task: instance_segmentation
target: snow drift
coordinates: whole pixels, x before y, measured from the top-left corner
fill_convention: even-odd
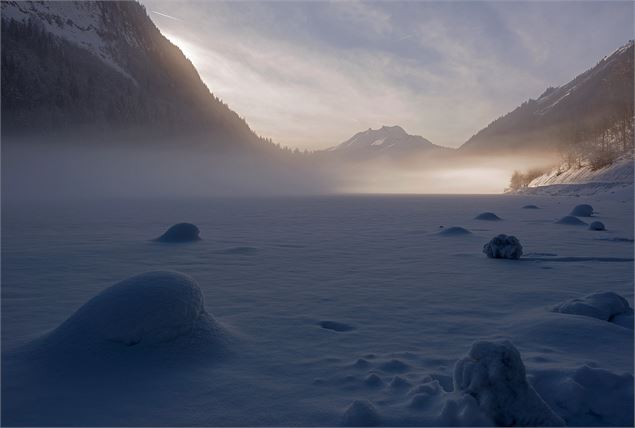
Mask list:
[[[509,236],[504,234],[500,234],[484,245],[483,252],[490,258],[519,259],[523,253],[523,249],[518,239],[514,236]]]
[[[171,243],[188,242],[197,241],[201,239],[199,235],[200,233],[198,227],[190,223],[179,223],[172,226],[162,235],[155,241]]]
[[[565,426],[564,421],[548,406],[527,381],[525,368],[518,351],[508,340],[499,342],[478,342],[473,344],[468,356],[460,360],[456,364],[454,372],[454,389],[474,397],[482,411],[491,417],[498,426]]]
[[[481,213],[475,217],[476,220],[495,221],[499,221],[502,219],[495,214],[496,213],[488,212],[484,212],[482,213]]]
[[[42,339],[46,349],[51,345],[62,345],[66,349],[73,346],[89,349],[140,347],[144,348],[181,340],[190,342],[194,339],[220,346],[225,335],[223,330],[211,315],[206,312],[204,305],[204,299],[199,285],[187,275],[171,271],[154,271],[133,276],[102,291],[77,310],[71,317]]]
[[[472,233],[468,230],[462,227],[458,226],[452,226],[454,227],[445,228],[441,231],[439,233],[440,235],[447,236],[457,236],[468,235]]]
[[[571,225],[584,225],[588,224],[584,222],[576,217],[574,216],[571,215],[563,217],[557,221],[556,220],[556,224]]]
[[[613,292],[598,292],[579,298],[574,298],[561,303],[553,308],[553,312],[568,314],[585,316],[615,323],[633,329],[633,310],[626,299],[619,295]]]

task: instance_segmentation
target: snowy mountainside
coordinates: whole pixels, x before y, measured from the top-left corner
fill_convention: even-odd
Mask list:
[[[451,149],[436,145],[423,137],[409,134],[401,126],[383,126],[377,130],[369,129],[365,131],[359,132],[345,142],[327,149],[321,152],[323,154],[353,158],[365,158],[377,156],[405,156],[422,153],[439,153],[450,152]]]
[[[31,19],[39,23],[45,31],[86,49],[119,71],[124,72],[113,58],[112,45],[104,35],[110,32],[107,27],[107,22],[103,14],[99,3],[91,2],[81,2],[77,1],[71,2],[62,1],[58,2],[23,2],[11,1],[2,3],[2,18],[8,20],[12,19],[25,24]],[[132,32],[126,31],[121,33],[128,42],[139,47],[140,43]]]
[[[31,135],[99,135],[107,139],[123,132],[146,138],[190,137],[212,147],[264,147],[263,140],[253,133],[245,121],[211,93],[192,64],[177,47],[164,37],[148,16],[143,6],[135,1],[65,2],[2,2],[2,135],[18,136]]]
[[[633,64],[634,48],[633,40],[601,59],[595,66],[579,75],[571,81],[559,87],[550,87],[537,99],[530,99],[511,112],[495,120],[468,140],[459,150],[472,153],[510,152],[555,152],[562,141],[577,135],[592,134],[602,128],[610,127],[615,120],[633,115],[633,87],[634,68]]]
[[[528,187],[535,187],[556,184],[574,184],[597,183],[633,183],[634,165],[633,157],[624,157],[601,169],[593,170],[588,164],[579,168],[570,168],[564,170],[557,168],[531,181]]]
[[[591,195],[614,194],[618,190],[621,198],[632,199],[635,165],[632,155],[621,157],[611,164],[599,169],[593,169],[589,164],[578,167],[565,168],[561,166],[555,168],[531,181],[527,187],[520,189],[515,193],[543,195]]]

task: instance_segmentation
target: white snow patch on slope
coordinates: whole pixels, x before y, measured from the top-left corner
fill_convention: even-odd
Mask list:
[[[87,50],[99,58],[105,63],[128,77],[127,73],[121,68],[114,58],[108,44],[102,36],[109,31],[104,25],[99,4],[95,2],[72,1],[61,1],[21,2],[11,1],[2,3],[2,19],[13,19],[17,21],[26,23],[30,20],[41,25],[44,30],[55,36],[74,44]],[[123,34],[127,41],[132,45],[138,45],[138,41],[131,34]]]

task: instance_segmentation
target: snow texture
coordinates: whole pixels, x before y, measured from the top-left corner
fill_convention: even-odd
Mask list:
[[[499,221],[502,219],[499,217],[495,214],[491,212],[483,212],[475,217],[476,220],[495,221]]]
[[[514,236],[509,236],[504,234],[500,234],[489,241],[483,248],[483,252],[490,258],[496,258],[513,259],[515,260],[520,259],[523,253],[523,249],[518,239]]]
[[[634,382],[633,375],[629,373],[618,374],[605,369],[585,365],[569,373],[552,370],[548,370],[535,376],[534,385],[544,399],[565,421],[568,426],[633,426],[634,398],[633,388]]]
[[[190,223],[179,223],[170,227],[163,235],[156,239],[158,242],[175,243],[188,242],[197,241],[201,239],[199,235],[200,233],[198,227]]]
[[[348,406],[344,414],[342,424],[345,426],[359,427],[366,426],[377,426],[381,424],[381,419],[374,406],[368,400],[356,400]]]
[[[557,224],[568,225],[584,225],[588,224],[574,216],[570,215],[568,216],[563,217],[556,222]]]
[[[589,226],[589,230],[600,231],[602,231],[606,230],[605,226],[602,222],[598,221],[593,221]]]
[[[617,317],[621,317],[622,323],[625,316],[631,315],[631,325],[633,310],[626,299],[619,295],[613,292],[599,292],[587,295],[581,298],[574,298],[561,303],[553,308],[553,312],[585,316],[599,319],[605,321],[613,321]]]
[[[564,422],[544,401],[527,381],[525,367],[518,351],[508,340],[498,342],[478,342],[473,344],[468,356],[458,361],[455,366],[454,373],[454,389],[473,396],[482,410],[499,426],[565,426]]]
[[[593,215],[594,211],[592,206],[588,204],[579,204],[581,205],[576,205],[573,209],[570,214],[571,216],[584,217],[590,217]]]

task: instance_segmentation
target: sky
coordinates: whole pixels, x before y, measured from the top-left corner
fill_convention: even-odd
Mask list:
[[[586,1],[472,2],[395,1],[279,2],[142,0],[150,17],[165,36],[178,46],[193,63],[209,89],[246,120],[255,132],[285,146],[314,150],[326,148],[345,141],[357,132],[386,125],[400,125],[411,134],[420,135],[437,144],[456,148],[490,122],[531,98],[536,98],[548,87],[564,84],[634,37],[634,7],[632,2]]]

